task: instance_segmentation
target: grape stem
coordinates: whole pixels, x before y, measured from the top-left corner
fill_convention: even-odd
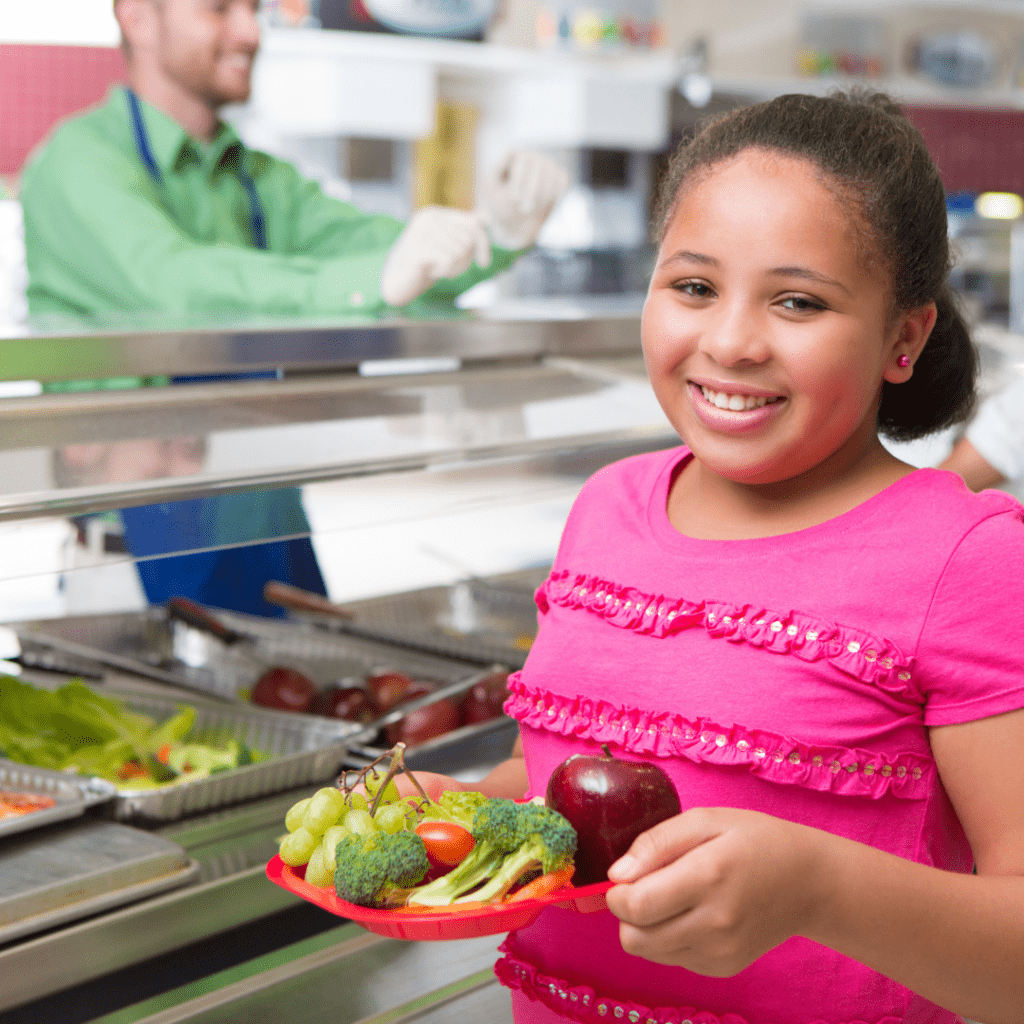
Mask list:
[[[375,816],[389,782],[397,775],[407,775],[428,804],[434,803],[427,794],[419,780],[406,765],[406,744],[398,741],[389,751],[360,771],[351,785],[343,785],[342,790],[347,798],[359,783],[366,783],[367,777],[381,762],[390,759],[386,775],[374,795],[374,801],[370,808],[370,817]]]

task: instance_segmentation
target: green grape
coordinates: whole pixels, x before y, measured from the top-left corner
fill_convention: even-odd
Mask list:
[[[364,810],[368,809],[369,804],[364,794],[356,792],[350,794],[347,799],[348,805],[351,809],[359,809]]]
[[[303,816],[310,803],[311,798],[307,797],[294,804],[288,811],[285,818],[285,824],[288,831],[293,832],[301,826],[303,822]]]
[[[366,810],[355,809],[348,812],[344,819],[343,824],[351,833],[358,834],[368,834],[377,830],[377,826],[374,820]]]
[[[281,840],[279,851],[281,859],[284,863],[292,867],[297,867],[307,863],[313,852],[319,847],[320,839],[303,827],[299,827]]]
[[[385,805],[378,809],[374,819],[379,829],[386,833],[393,834],[403,830],[406,823],[406,816],[401,803]]]
[[[311,856],[306,869],[305,880],[312,885],[321,887],[332,886],[334,878],[334,866],[333,861],[327,861],[322,846],[318,846]]]
[[[330,787],[326,787],[317,791],[312,797],[303,817],[302,826],[315,835],[322,836],[327,829],[333,825],[337,824],[347,809],[343,796],[339,790]]]
[[[371,769],[366,775],[364,782],[367,796],[372,802],[387,774],[377,769]],[[401,798],[399,791],[393,779],[388,784],[381,798],[381,802],[387,804],[398,802]]]
[[[327,829],[321,842],[320,847],[323,851],[325,858],[332,864],[334,863],[337,844],[346,836],[352,834],[350,830],[344,825],[336,825]]]

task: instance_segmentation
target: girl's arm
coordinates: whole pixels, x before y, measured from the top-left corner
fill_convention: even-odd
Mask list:
[[[1024,709],[965,724],[932,729],[931,742],[940,774],[974,851],[978,875],[963,875],[921,865],[832,834],[755,812],[723,808],[694,809],[665,822],[641,836],[609,874],[619,885],[608,894],[608,905],[620,919],[622,944],[629,953],[714,976],[731,976],[789,936],[802,935],[865,964],[945,1008],[988,1024],[1019,1024],[1024,1017]]]
[[[526,792],[528,784],[521,738],[518,734],[510,758],[500,763],[480,782],[465,784],[451,777],[432,772],[413,770],[416,778],[430,796],[436,800],[443,791],[475,790],[492,797],[521,798]],[[405,776],[398,776],[395,781],[401,795],[413,795],[417,792],[413,783]]]
[[[528,782],[521,735],[518,735],[509,759],[496,766],[487,777],[475,787],[488,796],[504,797],[517,799],[525,795],[528,787]]]

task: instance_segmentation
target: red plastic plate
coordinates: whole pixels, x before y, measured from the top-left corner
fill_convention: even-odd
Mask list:
[[[606,909],[605,893],[613,886],[610,881],[577,888],[570,886],[541,898],[491,907],[454,911],[435,908],[423,909],[378,910],[362,907],[340,899],[332,888],[315,886],[304,881],[304,868],[294,869],[284,864],[278,855],[267,864],[266,873],[271,882],[336,915],[354,921],[370,931],[392,938],[417,941],[452,940],[502,933],[522,928],[533,922],[546,906],[559,906],[585,913]]]

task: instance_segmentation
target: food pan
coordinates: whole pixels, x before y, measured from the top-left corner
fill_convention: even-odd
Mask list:
[[[500,663],[514,669],[523,667],[537,628],[537,611],[534,599],[534,587],[528,583],[502,583],[473,579],[448,586],[434,587],[346,603],[345,607],[355,613],[352,621],[337,621],[332,628],[341,632],[481,664]],[[537,575],[534,571],[529,578],[531,583]]]
[[[271,755],[268,760],[156,789],[119,789],[105,812],[117,821],[167,822],[187,815],[333,778],[345,757],[348,739],[359,735],[363,727],[358,723],[296,713],[278,712],[247,705],[229,705],[200,698],[186,700],[135,688],[124,677],[106,682],[104,690],[120,699],[131,709],[161,721],[171,717],[184,702],[197,710],[191,738],[221,744],[233,739],[244,741],[250,748]]]
[[[428,652],[399,649],[385,639],[326,632],[303,622],[267,619],[224,610],[210,609],[221,623],[243,635],[248,642],[229,646],[206,632],[160,615],[170,638],[170,660],[209,672],[221,693],[249,689],[268,664],[292,667],[306,675],[320,688],[339,683],[343,679],[359,678],[384,671],[401,671],[415,678],[444,683],[454,683],[471,674],[465,663],[432,655]]]
[[[90,778],[28,766],[0,758],[0,790],[47,796],[56,801],[54,806],[20,815],[0,819],[0,838],[17,833],[79,816],[89,807],[113,800],[117,792],[113,784],[98,778]]]
[[[204,689],[222,697],[235,697],[239,691],[250,689],[261,671],[249,650],[239,650],[181,622],[171,622],[162,608],[149,608],[145,612],[34,621],[21,626],[35,638],[68,641],[157,666],[188,681],[190,688]],[[387,641],[324,631],[307,622],[275,620],[211,608],[222,623],[255,640],[251,646],[262,661],[296,667],[321,687],[339,682],[343,678],[362,677],[382,671],[402,671],[418,679],[447,683],[459,681],[472,671],[467,665],[425,652],[400,649]]]

